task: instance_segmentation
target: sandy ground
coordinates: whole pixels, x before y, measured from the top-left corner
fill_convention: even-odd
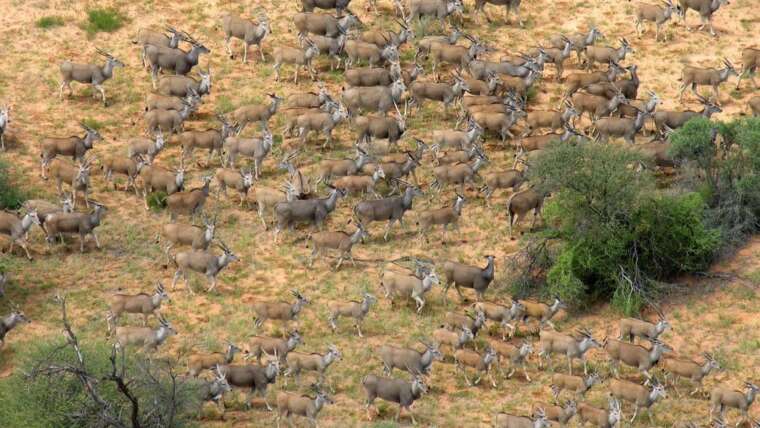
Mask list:
[[[143,133],[141,117],[144,96],[151,90],[149,75],[140,67],[137,47],[130,42],[139,28],[169,24],[187,30],[213,50],[201,63],[213,71],[213,91],[187,129],[218,128],[213,115],[249,102],[264,102],[266,91],[287,94],[314,88],[306,77],[297,87],[290,82],[274,83],[271,67],[272,46],[297,44],[290,17],[296,9],[293,1],[250,2],[216,1],[111,1],[101,2],[0,0],[0,52],[0,104],[12,105],[9,151],[0,155],[11,162],[22,185],[38,195],[54,199],[54,185],[39,178],[39,142],[42,137],[80,134],[77,120],[96,120],[105,139],[93,151],[98,158],[126,152],[126,140]],[[244,345],[252,334],[279,334],[283,327],[270,323],[260,331],[253,330],[251,302],[290,297],[289,290],[297,287],[313,300],[298,324],[307,341],[301,350],[321,352],[332,342],[340,348],[344,358],[328,372],[335,389],[335,404],[326,408],[319,417],[322,426],[352,426],[366,424],[360,380],[368,372],[380,373],[381,366],[372,349],[381,344],[413,345],[439,324],[446,311],[460,309],[456,303],[443,304],[440,291],[433,291],[429,309],[417,317],[412,306],[392,307],[382,297],[365,322],[365,339],[354,338],[345,322],[337,335],[326,330],[327,302],[359,297],[365,289],[381,296],[378,277],[385,260],[411,255],[481,264],[486,253],[497,255],[497,286],[503,276],[504,257],[517,248],[507,237],[503,204],[507,194],[496,194],[494,208],[488,208],[471,188],[460,231],[444,237],[436,230],[429,245],[416,234],[416,212],[408,213],[407,228],[397,229],[391,242],[382,242],[382,225],[371,225],[372,240],[354,249],[358,264],[332,273],[325,258],[308,270],[303,265],[310,251],[301,238],[306,232],[285,235],[285,245],[275,246],[251,209],[238,209],[236,198],[209,198],[208,209],[219,212],[220,236],[242,259],[224,271],[216,294],[190,296],[179,286],[164,312],[180,332],[160,350],[183,361],[194,350],[219,350],[226,339]],[[70,239],[67,246],[46,247],[39,229],[30,234],[35,261],[29,264],[16,254],[1,257],[14,278],[7,295],[35,321],[10,334],[0,356],[0,372],[5,377],[13,370],[14,356],[28,342],[58,333],[57,314],[51,298],[58,290],[68,293],[76,325],[89,340],[102,340],[107,296],[115,290],[148,291],[158,279],[169,285],[173,274],[154,238],[169,216],[145,211],[135,194],[112,190],[98,171],[93,178],[93,198],[109,206],[108,217],[98,231],[105,248],[98,252],[90,241],[85,254],[78,254],[78,241]],[[699,108],[693,96],[687,94],[684,106],[676,101],[682,64],[716,66],[727,56],[739,67],[741,49],[754,42],[760,11],[753,0],[736,0],[716,14],[714,22],[720,38],[694,31],[699,19],[690,11],[686,25],[667,25],[665,43],[654,43],[653,31],[637,39],[632,18],[635,1],[539,1],[523,2],[526,30],[503,25],[503,19],[492,6],[488,8],[495,19],[491,25],[466,18],[465,28],[498,48],[494,58],[532,46],[559,32],[575,32],[596,24],[612,43],[625,36],[637,51],[625,63],[637,63],[642,81],[641,94],[654,89],[664,100],[662,108]],[[683,356],[696,358],[705,349],[717,353],[728,370],[707,378],[707,388],[722,382],[738,388],[757,366],[760,341],[752,280],[684,279],[684,289],[665,306],[674,326],[664,337]],[[414,405],[416,419],[424,426],[483,426],[496,410],[526,414],[534,402],[549,399],[550,373],[540,372],[531,364],[532,384],[522,379],[500,380],[499,388],[467,386],[449,359],[433,368],[431,393]],[[261,64],[253,47],[248,66],[225,56],[219,16],[226,11],[251,14],[262,6],[272,19],[273,35],[265,42],[266,64]],[[59,63],[66,58],[78,62],[101,61],[94,47],[102,47],[127,63],[105,87],[111,104],[104,109],[83,86],[74,85],[75,96],[58,101]],[[675,421],[689,419],[707,423],[708,402],[702,399],[672,397],[655,407],[655,426],[671,426]],[[222,423],[210,408],[205,411],[203,423],[212,426],[270,426],[273,416],[262,409],[243,411],[242,396],[229,397],[227,419]],[[128,18],[122,29],[89,37],[81,27],[88,7],[113,6]],[[561,327],[589,326],[599,338],[616,334],[618,314],[603,306],[584,316],[572,316]],[[755,240],[716,270],[749,278],[760,269],[760,241]],[[342,147],[332,152],[321,152],[316,145],[305,148],[298,165],[311,175],[319,159],[349,156],[352,135],[344,124],[335,133]],[[428,140],[432,130],[451,127],[440,107],[429,104],[411,120],[409,135]],[[723,120],[742,115],[753,92],[747,84],[737,93],[734,79],[722,86]],[[548,79],[540,85],[536,108],[557,107],[561,97],[561,86]],[[346,224],[357,198],[342,201],[327,228],[353,229]],[[267,159],[261,184],[275,188],[284,178],[274,159]],[[320,75],[335,94],[342,80],[323,59],[319,60]],[[454,196],[451,188],[438,198],[418,200],[414,210],[450,203]],[[490,170],[511,166],[511,153],[492,149]],[[66,25],[48,30],[36,28],[35,20],[50,15],[63,17]],[[171,145],[159,158],[162,165],[177,165],[179,148]],[[353,7],[368,26],[377,26],[381,21],[358,4]],[[606,375],[608,369],[601,352],[591,351],[591,361]],[[191,185],[198,183],[205,170],[195,163],[189,172]],[[432,182],[430,162],[417,172],[423,184]],[[380,404],[380,420],[392,418],[396,407]],[[299,144],[287,138],[283,147],[275,146],[275,157]],[[603,387],[587,397],[597,405],[604,401]],[[197,291],[206,283],[196,275],[191,282]],[[571,56],[565,73],[577,71]],[[2,300],[0,313],[8,312],[8,300]],[[488,298],[507,299],[501,291]],[[643,417],[634,426],[649,426]],[[291,69],[286,67],[282,76],[291,76]]]

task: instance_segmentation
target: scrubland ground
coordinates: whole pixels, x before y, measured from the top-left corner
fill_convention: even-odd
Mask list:
[[[186,129],[219,127],[213,113],[225,113],[242,104],[267,101],[266,91],[285,95],[314,88],[306,77],[297,87],[286,79],[275,84],[271,64],[273,46],[297,44],[291,17],[297,10],[294,0],[261,2],[217,1],[1,1],[0,104],[12,104],[9,151],[0,155],[12,164],[17,183],[39,196],[55,199],[54,185],[39,178],[39,139],[81,133],[76,121],[86,120],[106,138],[92,151],[100,160],[112,153],[126,153],[126,140],[144,133],[142,122],[143,99],[152,90],[148,74],[140,65],[137,46],[130,43],[139,28],[169,24],[188,31],[212,50],[200,63],[213,71],[213,91]],[[405,227],[395,230],[389,243],[382,240],[382,225],[372,224],[369,243],[355,247],[356,267],[346,264],[336,273],[329,268],[334,259],[319,259],[311,270],[306,267],[305,230],[284,234],[284,244],[273,245],[271,232],[264,231],[252,207],[239,210],[236,198],[217,198],[215,190],[207,205],[208,212],[219,212],[219,235],[242,259],[223,271],[216,293],[190,296],[179,286],[163,312],[180,333],[161,348],[160,354],[184,360],[192,350],[219,350],[227,339],[245,347],[251,334],[280,334],[283,330],[272,322],[254,331],[251,304],[259,300],[290,299],[290,289],[299,289],[312,300],[298,322],[306,343],[300,350],[324,352],[328,344],[337,344],[344,358],[328,370],[336,401],[319,415],[321,426],[366,426],[360,380],[366,373],[379,373],[382,366],[372,350],[380,344],[411,345],[429,336],[447,310],[462,310],[455,299],[444,306],[439,288],[433,291],[423,315],[415,315],[413,304],[391,307],[378,286],[382,262],[409,255],[482,264],[487,253],[497,255],[497,277],[488,299],[503,299],[504,257],[517,249],[517,241],[508,240],[503,202],[507,195],[497,192],[493,208],[487,208],[474,189],[469,189],[460,231],[443,236],[434,230],[429,244],[417,236],[415,211],[407,214]],[[15,255],[3,255],[3,264],[13,277],[5,300],[0,301],[0,313],[9,312],[9,300],[20,305],[33,322],[10,334],[0,356],[0,375],[8,376],[14,368],[14,357],[27,344],[59,333],[59,314],[51,297],[58,292],[66,292],[74,324],[86,340],[105,340],[106,297],[119,288],[128,292],[148,291],[158,279],[169,285],[174,272],[154,239],[169,215],[145,210],[133,193],[113,190],[98,171],[93,178],[93,198],[109,206],[108,215],[98,231],[103,247],[99,252],[89,240],[85,254],[79,254],[76,238],[48,249],[38,228],[31,232],[33,263]],[[665,42],[655,44],[653,30],[637,39],[633,27],[634,1],[524,1],[525,29],[503,23],[501,12],[488,5],[495,22],[479,24],[468,15],[463,26],[499,50],[493,57],[533,46],[559,32],[571,32],[597,25],[615,45],[619,37],[627,37],[636,51],[626,62],[638,64],[643,90],[655,90],[664,100],[663,109],[677,108],[678,79],[683,65],[719,66],[721,57],[729,57],[739,68],[741,48],[754,43],[760,12],[755,0],[736,0],[716,14],[714,22],[719,38],[694,30],[699,21],[692,10],[687,19],[688,29],[680,23],[665,26]],[[727,370],[707,378],[707,388],[724,381],[738,389],[746,378],[755,376],[760,358],[760,321],[754,290],[760,279],[760,240],[755,239],[735,255],[713,269],[734,278],[682,278],[683,287],[663,305],[674,327],[664,338],[683,356],[694,357],[707,350],[715,353]],[[526,414],[534,402],[550,399],[550,373],[537,371],[531,362],[532,383],[521,378],[499,381],[499,387],[468,387],[450,360],[434,364],[430,393],[413,406],[421,426],[485,426],[496,411]],[[101,47],[127,63],[105,86],[111,104],[106,108],[90,96],[93,90],[74,83],[74,96],[58,101],[59,63],[65,59],[81,62],[101,61],[94,48]],[[265,42],[266,63],[261,63],[253,47],[246,66],[240,63],[241,44],[236,41],[234,61],[225,54],[220,21],[225,11],[249,15],[264,7],[272,20],[273,33]],[[338,334],[332,334],[326,324],[327,302],[359,297],[366,289],[381,298],[364,323],[365,339],[355,338],[349,324],[341,321]],[[221,422],[210,407],[203,412],[203,426],[270,426],[275,417],[258,406],[246,412],[241,395],[228,395],[226,421]],[[655,426],[671,426],[675,421],[689,419],[707,421],[708,403],[704,398],[671,396],[655,407]],[[336,150],[322,151],[316,143],[304,148],[297,162],[302,169],[314,176],[318,160],[351,156],[354,134],[343,124],[338,127]],[[570,314],[558,327],[589,326],[598,338],[617,335],[618,314],[603,306],[582,315]],[[452,127],[454,117],[444,118],[442,108],[428,103],[409,120],[409,135],[428,141],[432,130]],[[127,18],[123,27],[115,32],[89,35],[82,26],[89,7],[112,7]],[[741,91],[734,91],[734,80],[722,86],[723,119],[743,114],[752,91],[748,82]],[[265,163],[262,184],[276,188],[284,176],[274,161],[299,144],[295,139],[285,139]],[[550,65],[532,106],[558,107],[562,92]],[[390,2],[381,1],[382,17],[365,12],[360,0],[352,7],[369,26],[391,26]],[[350,209],[359,199],[342,200],[326,228],[349,229]],[[330,72],[326,58],[317,60],[321,78],[335,95],[343,84],[340,72]],[[489,140],[490,170],[511,165],[512,155]],[[426,196],[415,201],[415,210],[452,203],[452,188],[432,200]],[[158,157],[163,165],[177,165],[180,150],[174,144]],[[61,17],[64,25],[41,29],[35,23],[45,17]],[[590,351],[592,365],[607,374],[604,353]],[[392,419],[396,407],[380,402],[379,421]],[[429,160],[417,173],[422,184],[433,182]],[[190,169],[191,188],[206,172],[196,163]],[[602,387],[588,395],[598,405],[606,400]],[[195,290],[203,290],[205,279],[193,274],[191,282]],[[281,116],[270,123],[280,143]],[[685,107],[699,109],[694,97],[687,93]],[[576,69],[574,55],[566,67],[566,74]],[[127,316],[121,322],[139,323],[139,319]],[[285,65],[283,76],[291,77],[292,69]],[[413,57],[410,50],[401,54],[406,61]],[[641,417],[634,426],[650,426]],[[196,159],[205,162],[205,154],[197,153]]]

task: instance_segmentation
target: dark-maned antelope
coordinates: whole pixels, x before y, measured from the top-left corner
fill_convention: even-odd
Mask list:
[[[191,51],[185,51],[177,48],[173,49],[172,48],[149,45],[144,46],[145,56],[149,63],[151,68],[151,78],[154,89],[158,88],[157,87],[158,76],[160,71],[164,71],[171,72],[178,75],[187,75],[199,62],[201,55],[210,53],[212,51],[185,32],[182,35],[183,40],[191,44]]]
[[[423,194],[418,186],[408,185],[402,195],[375,200],[371,200],[363,201],[356,205],[353,210],[354,214],[362,224],[366,225],[375,221],[387,221],[383,240],[387,241],[391,228],[397,220],[403,226],[403,217],[405,212],[412,209],[414,198]]]
[[[0,211],[0,234],[9,236],[11,240],[10,248],[8,252],[11,253],[14,245],[19,244],[25,252],[28,259],[33,260],[28,249],[27,237],[28,233],[34,224],[40,225],[40,220],[36,211],[31,211],[26,214],[20,219],[14,214],[4,211]]]
[[[84,243],[87,235],[91,235],[95,242],[96,248],[101,249],[99,241],[95,232],[95,228],[99,226],[107,210],[106,206],[92,202],[95,206],[94,210],[90,213],[59,213],[50,215],[46,220],[46,231],[48,244],[52,243],[56,236],[60,236],[61,242],[63,242],[63,234],[75,234],[79,235],[80,241],[80,252],[84,253]]]
[[[147,326],[148,315],[158,316],[158,312],[163,301],[170,300],[161,282],[159,281],[153,294],[141,293],[134,295],[119,293],[113,295],[110,300],[110,309],[106,317],[109,333],[112,332],[117,323],[120,316],[124,313],[142,314],[143,318],[143,326]]]
[[[415,400],[419,399],[423,394],[427,392],[427,387],[420,376],[414,376],[411,382],[405,380],[392,378],[379,377],[373,374],[369,374],[363,378],[361,382],[367,396],[366,408],[368,419],[371,420],[369,408],[377,397],[387,401],[392,402],[399,403],[399,408],[394,420],[398,421],[402,409],[406,409],[409,414],[413,424],[416,425],[416,421],[411,411],[411,407]]]
[[[55,137],[46,137],[42,139],[41,144],[42,148],[41,153],[41,177],[47,180],[46,169],[52,160],[58,156],[71,156],[74,161],[82,162],[88,150],[93,149],[93,143],[103,139],[98,131],[88,126],[82,122],[78,123],[85,131],[85,135],[82,137],[75,136],[59,138]]]
[[[231,39],[236,38],[243,41],[244,47],[243,63],[247,63],[247,56],[250,45],[257,45],[261,58],[261,62],[265,61],[263,49],[263,41],[270,32],[271,34],[271,28],[268,17],[264,14],[259,15],[258,22],[251,21],[232,14],[227,14],[222,17],[222,28],[225,35],[225,44],[230,58],[234,58],[231,48]]]
[[[202,213],[206,200],[210,193],[210,183],[213,176],[205,176],[203,179],[203,185],[197,188],[193,188],[186,191],[180,191],[169,195],[166,199],[167,210],[170,214],[171,221],[175,221],[177,216],[181,214],[189,215],[191,219]]]
[[[101,94],[103,105],[107,106],[105,91],[102,84],[113,76],[114,68],[120,67],[124,67],[124,64],[110,54],[98,48],[96,52],[106,58],[106,64],[102,66],[91,64],[82,64],[76,63],[66,60],[59,67],[62,78],[62,82],[59,89],[59,97],[63,99],[63,90],[66,86],[69,90],[70,94],[74,94],[70,82],[75,81],[80,83],[93,85],[96,90]],[[94,91],[92,95],[97,95]]]
[[[218,241],[219,247],[223,250],[223,254],[216,256],[208,250],[191,250],[178,253],[171,259],[177,268],[172,281],[172,289],[175,289],[177,281],[181,275],[184,280],[185,286],[190,294],[195,294],[189,284],[187,275],[188,271],[194,271],[205,275],[210,283],[207,292],[212,291],[216,286],[218,274],[230,263],[239,259],[223,242]]]
[[[182,32],[181,32],[170,26],[164,26],[165,30],[171,34],[168,36],[163,32],[147,28],[142,28],[138,30],[136,37],[132,42],[132,43],[140,46],[141,60],[144,68],[147,66],[144,47],[148,45],[162,46],[170,48],[177,48],[182,38]]]
[[[442,267],[445,277],[445,282],[443,288],[444,300],[447,301],[447,293],[449,288],[453,284],[456,291],[459,296],[460,300],[465,300],[459,288],[470,288],[474,290],[478,301],[482,301],[483,296],[489,285],[493,282],[495,273],[495,257],[492,255],[486,255],[487,262],[486,266],[482,268],[449,260],[444,262]]]
[[[539,335],[540,339],[540,350],[538,354],[539,360],[539,366],[541,369],[545,357],[549,362],[551,368],[551,354],[563,354],[567,357],[568,371],[572,376],[572,360],[579,359],[583,362],[584,374],[588,374],[588,370],[586,356],[586,352],[592,348],[599,348],[601,345],[594,339],[589,330],[583,329],[578,331],[578,337],[552,331],[542,330]]]
[[[544,200],[544,196],[537,191],[532,187],[512,194],[506,202],[506,206],[509,222],[509,235],[512,239],[512,230],[532,209],[533,215],[530,230],[534,229],[536,220],[541,213]]]
[[[687,13],[689,9],[693,9],[699,13],[702,23],[702,25],[697,29],[702,30],[705,26],[709,26],[710,35],[716,36],[712,23],[712,16],[720,7],[720,6],[729,4],[729,0],[679,0],[680,12],[683,22],[685,23]]]
[[[735,68],[727,58],[723,59],[724,68],[719,69],[713,68],[702,68],[686,65],[683,70],[681,79],[682,83],[679,90],[679,100],[683,100],[683,94],[687,87],[691,87],[691,92],[697,96],[696,90],[698,86],[711,86],[715,95],[716,103],[720,104],[720,97],[719,88],[720,84],[726,81],[729,77],[739,75]]]

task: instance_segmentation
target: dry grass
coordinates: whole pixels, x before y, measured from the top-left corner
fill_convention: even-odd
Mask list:
[[[224,0],[169,2],[151,0],[98,2],[98,7],[112,8],[125,17],[122,28],[87,38],[85,7],[77,7],[82,2],[1,0],[0,39],[5,49],[0,67],[0,102],[14,106],[10,132],[15,138],[7,155],[27,185],[53,197],[52,186],[38,178],[39,141],[42,136],[80,133],[75,123],[83,118],[98,124],[106,140],[94,149],[98,156],[125,151],[126,140],[142,133],[141,104],[151,85],[147,74],[139,65],[138,48],[129,42],[139,27],[170,25],[187,30],[210,47],[213,53],[201,59],[204,69],[210,63],[214,76],[213,93],[187,128],[219,127],[212,115],[248,102],[261,101],[265,92],[290,93],[311,88],[307,78],[297,88],[290,82],[274,84],[270,64],[260,64],[254,51],[247,67],[225,56],[218,18],[225,11],[248,13],[262,5],[273,19],[273,35],[264,43],[268,62],[274,45],[297,44],[289,15],[294,12],[293,0],[241,3]],[[298,288],[313,300],[299,323],[309,350],[323,352],[327,345],[335,342],[345,357],[328,371],[336,389],[335,404],[325,409],[320,419],[323,426],[353,426],[365,423],[359,379],[369,372],[379,373],[381,366],[371,349],[383,343],[412,345],[438,325],[445,311],[459,308],[454,302],[444,308],[439,291],[433,292],[429,308],[419,317],[410,305],[392,309],[383,298],[366,319],[364,341],[352,336],[345,322],[337,336],[326,332],[326,302],[357,297],[366,289],[378,294],[380,263],[362,263],[333,273],[323,259],[311,271],[301,268],[310,250],[294,238],[307,233],[285,234],[285,245],[274,246],[252,211],[237,209],[236,200],[210,199],[208,206],[220,212],[220,235],[243,259],[223,272],[216,294],[191,297],[179,289],[164,312],[180,332],[161,351],[182,361],[191,349],[218,349],[226,338],[244,345],[250,335],[281,331],[277,325],[265,325],[265,332],[254,332],[250,304],[262,299],[289,298],[289,289]],[[59,332],[50,297],[59,289],[68,293],[78,326],[94,338],[105,333],[105,299],[116,287],[135,292],[150,289],[155,279],[169,283],[173,274],[153,238],[168,215],[146,212],[133,194],[114,191],[96,174],[93,197],[111,208],[99,235],[105,247],[97,252],[91,242],[85,255],[78,254],[76,240],[47,250],[38,229],[31,233],[36,260],[30,264],[15,255],[3,261],[15,278],[7,293],[35,322],[9,335],[0,358],[0,372],[6,375],[13,369],[14,353],[27,342]],[[667,27],[668,43],[655,44],[651,33],[639,40],[635,36],[628,2],[592,1],[525,2],[523,9],[529,31],[500,26],[502,17],[489,7],[497,21],[490,25],[467,22],[465,27],[505,51],[536,43],[560,31],[576,31],[596,23],[611,39],[625,35],[637,50],[630,60],[639,64],[643,90],[653,89],[666,99],[663,108],[678,108],[675,98],[682,63],[716,66],[724,55],[738,62],[740,49],[753,41],[753,35],[735,21],[756,22],[760,14],[751,0],[734,2],[716,15],[715,26],[722,36],[718,39],[677,26]],[[758,364],[758,313],[754,292],[741,281],[687,281],[693,289],[666,305],[675,328],[664,337],[684,356],[693,356],[704,350],[716,350],[730,370],[708,379],[707,386],[726,381],[737,388]],[[501,381],[499,388],[468,388],[448,361],[433,368],[431,393],[413,406],[419,422],[426,426],[479,426],[488,424],[494,410],[527,413],[533,400],[548,400],[550,373],[536,373],[532,385],[520,380]],[[355,247],[357,259],[389,259],[414,254],[439,260],[450,258],[480,264],[485,254],[496,254],[498,263],[516,247],[506,236],[503,208],[497,204],[490,211],[471,189],[460,233],[441,242],[437,231],[430,247],[416,237],[415,212],[407,216],[407,228],[396,230],[391,243],[382,242],[381,226],[373,224],[370,243]],[[80,62],[99,61],[95,46],[108,50],[128,64],[105,86],[111,105],[104,109],[87,88],[74,84],[75,96],[58,102],[58,63],[66,58]],[[669,426],[678,419],[707,419],[707,402],[700,399],[670,399],[655,407],[656,426]],[[210,426],[271,426],[272,415],[262,410],[243,411],[241,399],[228,398],[227,422],[203,421]],[[343,147],[321,154],[316,144],[307,148],[299,161],[305,171],[314,172],[317,160],[349,155],[351,135],[344,125],[336,133]],[[615,314],[602,307],[593,314],[573,318],[566,324],[590,326],[599,337],[616,334]],[[421,118],[412,118],[410,135],[427,139],[432,129],[448,127],[438,106],[426,105]],[[753,241],[724,269],[743,275],[760,269],[760,240]],[[742,113],[751,94],[748,89],[733,95],[724,87],[724,119]],[[558,104],[558,85],[549,81],[542,83],[536,102],[544,107]],[[341,202],[328,228],[345,228],[355,199]],[[274,187],[283,179],[270,158],[265,163],[263,184]],[[341,86],[339,75],[325,70],[327,60],[320,60],[321,75],[335,93]],[[492,169],[510,164],[511,154],[491,148]],[[450,203],[454,195],[450,189],[438,200],[418,200],[417,209]],[[64,26],[38,28],[37,22],[48,15],[62,18]],[[179,148],[171,146],[160,157],[161,164],[176,164]],[[577,18],[564,24],[550,23],[560,9]],[[275,158],[298,143],[287,139],[274,149]],[[592,351],[592,362],[607,373],[602,353]],[[381,419],[391,418],[396,408],[380,403]],[[424,184],[432,181],[429,164],[417,172]],[[199,181],[203,171],[195,165],[190,174],[192,184]],[[589,396],[594,403],[604,401],[602,388]],[[353,6],[367,24],[377,19]],[[200,276],[192,276],[195,290],[206,284]],[[690,12],[688,23],[693,27],[699,20]],[[1,301],[0,313],[8,312],[7,300]],[[291,76],[291,68],[285,67],[283,76]],[[688,107],[698,108],[691,96]],[[635,426],[647,426],[641,417]],[[233,48],[240,55],[239,41]]]

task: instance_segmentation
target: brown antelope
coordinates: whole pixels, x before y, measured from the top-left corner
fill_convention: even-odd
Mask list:
[[[152,315],[157,316],[162,302],[165,300],[170,301],[169,295],[165,291],[162,283],[159,281],[153,294],[141,293],[133,295],[118,293],[111,297],[110,309],[107,315],[107,320],[109,333],[112,332],[120,316],[124,313],[142,314],[143,318],[143,326],[147,326],[148,315]]]
[[[723,59],[724,68],[720,69],[710,68],[700,68],[692,66],[685,66],[683,70],[681,79],[682,83],[679,90],[679,100],[683,101],[683,94],[687,87],[691,87],[691,91],[694,95],[698,95],[696,91],[698,86],[712,86],[716,101],[719,105],[720,101],[719,85],[732,76],[739,76],[734,67],[728,59]]]

